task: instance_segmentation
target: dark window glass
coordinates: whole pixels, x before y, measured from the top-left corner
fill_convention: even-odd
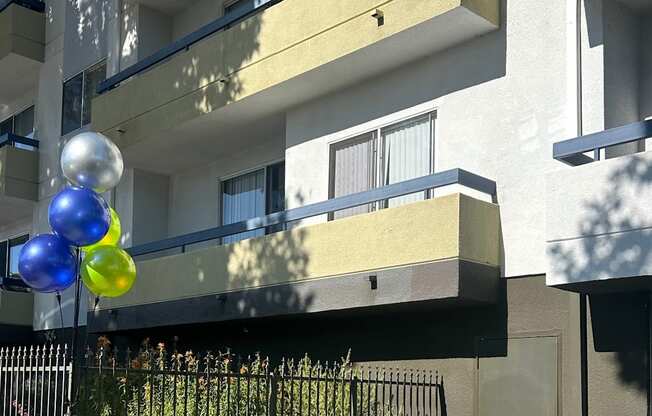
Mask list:
[[[275,164],[268,167],[267,176],[267,213],[271,213],[283,211],[285,207],[285,165],[284,161],[279,163]]]
[[[276,164],[272,165],[267,168],[266,201],[267,214],[283,211],[285,208],[285,162],[281,162]],[[285,228],[283,224],[278,224],[268,227],[267,228],[267,233],[271,233],[281,231]]]
[[[15,116],[14,121],[14,133],[20,136],[25,137],[32,138],[34,131],[34,105],[25,110]]]
[[[2,135],[13,132],[13,118],[10,117],[10,118],[1,122],[0,123],[0,135]]]
[[[62,135],[69,133],[81,127],[82,98],[83,86],[83,73],[82,73],[64,83],[63,90],[62,131]]]
[[[106,77],[106,63],[103,62],[88,69],[64,83],[63,100],[62,134],[64,135],[73,131],[91,122],[91,115],[92,101],[96,94],[97,87]]]
[[[10,240],[9,241],[8,266],[8,276],[19,276],[18,267],[18,263],[20,252],[25,244],[28,240],[28,236],[26,235]]]
[[[1,241],[0,244],[0,277],[6,277],[8,273],[7,272],[7,253],[8,243],[5,241]]]
[[[82,115],[82,126],[91,123],[91,117],[92,99],[97,96],[97,88],[100,83],[106,79],[106,64],[103,63],[86,71],[84,83],[84,97]]]

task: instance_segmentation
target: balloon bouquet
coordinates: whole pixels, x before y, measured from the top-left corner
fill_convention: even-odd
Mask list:
[[[48,211],[48,220],[53,233],[38,235],[28,241],[22,249],[19,258],[19,272],[24,282],[36,292],[58,294],[72,285],[80,274],[88,290],[97,296],[117,297],[129,292],[136,278],[136,267],[130,255],[117,246],[121,236],[121,224],[117,214],[99,194],[113,188],[120,182],[124,167],[121,153],[113,142],[99,133],[85,132],[74,137],[64,146],[61,157],[61,166],[63,174],[72,185],[64,188],[52,199]],[[80,266],[81,253],[85,254]]]

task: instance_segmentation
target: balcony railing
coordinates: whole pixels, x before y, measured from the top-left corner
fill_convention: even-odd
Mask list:
[[[0,290],[15,292],[29,292],[31,291],[29,287],[20,277],[16,277],[12,276],[13,277],[0,277]]]
[[[45,11],[45,5],[42,1],[36,0],[0,0],[0,12],[7,8],[10,4],[16,4],[33,10],[42,13]]]
[[[284,0],[259,0],[251,5],[238,10],[221,17],[191,33],[173,42],[151,55],[100,83],[97,88],[97,93],[101,94],[116,87],[122,82],[136,75],[146,72],[157,64],[165,60],[179,52],[187,49],[204,39],[220,31],[228,28],[238,22],[254,14],[261,12],[275,4],[279,3]]]
[[[36,149],[39,147],[39,141],[34,139],[24,137],[10,133],[6,133],[0,136],[0,148],[7,146],[14,146],[19,145],[30,146]]]
[[[647,121],[637,122],[591,134],[559,142],[553,144],[553,157],[558,160],[572,166],[577,166],[599,160],[599,156],[600,150],[612,146],[629,143],[652,137],[652,119]],[[584,154],[588,152],[594,152],[594,158]]]
[[[239,222],[213,228],[132,247],[127,250],[132,256],[139,256],[174,249],[185,251],[185,247],[191,245],[277,225],[285,225],[292,222],[329,213],[415,193],[452,185],[460,185],[484,193],[493,197],[496,193],[496,183],[491,180],[461,169],[453,169],[393,184],[358,193],[343,196],[320,202]]]

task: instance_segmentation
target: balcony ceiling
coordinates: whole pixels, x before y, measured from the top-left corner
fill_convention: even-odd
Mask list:
[[[157,10],[165,14],[169,15],[173,15],[178,13],[186,9],[198,1],[196,0],[140,0],[139,4],[146,6],[152,9]]]

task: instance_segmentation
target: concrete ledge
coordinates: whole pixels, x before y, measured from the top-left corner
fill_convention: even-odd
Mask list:
[[[360,310],[400,304],[423,303],[436,303],[459,306],[494,303],[498,293],[499,271],[497,267],[462,260],[455,259],[430,263],[306,281],[179,300],[90,312],[88,316],[88,330],[95,333],[143,328],[257,318],[284,315],[327,312],[342,310]],[[377,283],[372,290],[372,281]]]

